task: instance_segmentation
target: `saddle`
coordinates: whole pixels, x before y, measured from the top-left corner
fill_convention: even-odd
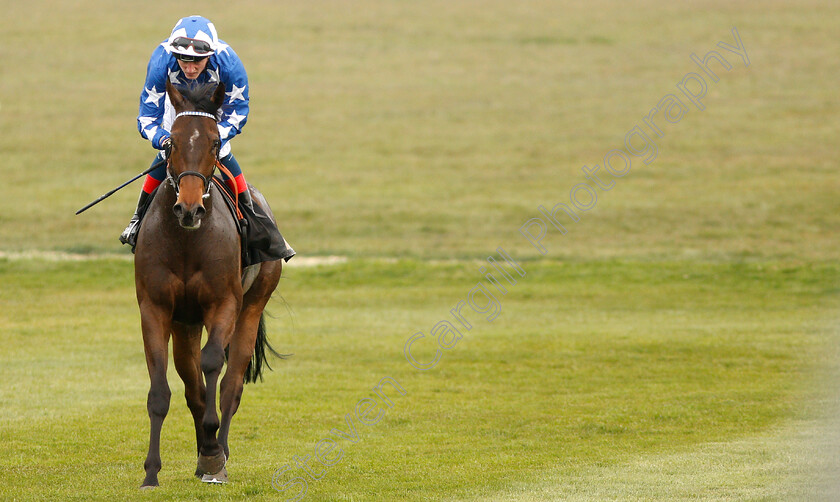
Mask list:
[[[288,261],[296,254],[281,235],[275,223],[269,214],[255,200],[252,207],[242,204],[237,204],[235,195],[221,177],[215,175],[212,180],[216,187],[220,189],[227,206],[237,226],[240,236],[242,251],[242,268],[264,262],[282,259]]]
[[[284,239],[272,218],[258,203],[254,202],[253,208],[245,205],[236,203],[236,196],[218,174],[211,178],[215,188],[219,189],[229,214],[233,218],[240,236],[242,264],[243,269],[251,265],[282,259],[286,261],[290,260],[296,253]],[[139,208],[138,212],[139,222],[130,241],[132,254],[136,250],[136,234],[141,226],[146,212],[157,194],[158,186],[144,206]]]

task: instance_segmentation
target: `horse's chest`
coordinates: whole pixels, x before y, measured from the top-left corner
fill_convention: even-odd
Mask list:
[[[175,282],[173,290],[173,320],[187,324],[198,324],[203,320],[205,312],[234,297],[237,292],[236,281],[233,281],[233,288],[230,280],[226,280],[223,274],[208,274],[199,272],[189,276],[184,280],[179,280]]]

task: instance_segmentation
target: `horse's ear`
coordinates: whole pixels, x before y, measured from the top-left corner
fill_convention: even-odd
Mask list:
[[[180,92],[174,87],[167,78],[166,85],[166,90],[171,102],[177,112],[183,109],[184,99]]]
[[[219,109],[223,105],[226,94],[225,91],[225,86],[223,83],[219,83],[213,95],[213,102]]]

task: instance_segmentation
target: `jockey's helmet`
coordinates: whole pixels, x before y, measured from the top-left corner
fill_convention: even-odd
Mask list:
[[[180,19],[175,25],[167,42],[170,51],[185,60],[198,60],[212,55],[215,51],[218,44],[218,35],[212,22],[202,16],[191,16]]]

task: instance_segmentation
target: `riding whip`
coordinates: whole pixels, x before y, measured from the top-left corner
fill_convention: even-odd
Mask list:
[[[123,188],[141,177],[148,174],[153,170],[159,167],[160,164],[154,163],[150,167],[126,182],[114,189],[104,194],[95,200],[78,210],[75,214],[77,215],[85,211],[91,207],[97,204],[103,200],[109,197],[119,190]]]

